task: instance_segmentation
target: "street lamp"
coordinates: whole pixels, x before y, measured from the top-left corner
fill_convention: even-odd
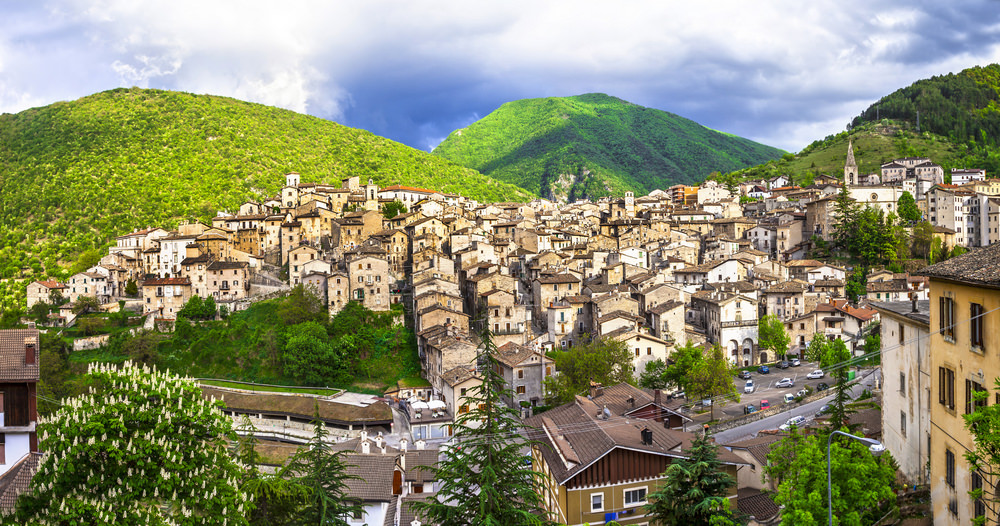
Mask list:
[[[831,432],[828,438],[827,459],[828,491],[828,525],[832,526],[832,483],[830,454],[831,452],[832,437],[837,434],[854,439],[869,445],[869,450],[872,455],[877,456],[885,451],[885,447],[880,441],[863,437],[857,436],[837,430]]]

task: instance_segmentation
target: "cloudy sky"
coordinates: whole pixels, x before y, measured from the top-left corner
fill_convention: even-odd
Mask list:
[[[362,128],[427,151],[449,134],[514,99],[604,92],[635,103],[676,113],[715,129],[736,134],[791,151],[844,128],[847,122],[879,97],[918,79],[1000,61],[1000,5],[995,1],[798,0],[683,2],[673,0],[601,2],[591,1],[364,1],[66,0],[6,0],[0,3],[0,112],[12,112],[122,86],[137,86],[222,95],[278,106]]]

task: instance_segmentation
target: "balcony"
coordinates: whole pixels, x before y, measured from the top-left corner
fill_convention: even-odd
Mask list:
[[[721,328],[742,327],[753,327],[758,325],[758,319],[754,319],[750,320],[726,321],[720,323]]]
[[[514,327],[509,329],[505,329],[493,330],[493,334],[498,336],[520,334],[525,333],[523,328]]]

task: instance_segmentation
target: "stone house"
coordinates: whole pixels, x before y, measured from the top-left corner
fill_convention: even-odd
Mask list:
[[[390,289],[391,285],[388,264],[384,250],[370,246],[363,246],[347,252],[346,261],[347,271],[350,278],[350,299],[362,302],[365,307],[375,311],[385,311],[390,309]]]
[[[192,295],[191,281],[186,276],[177,278],[157,278],[144,281],[141,288],[145,314],[153,313],[159,318],[172,319],[176,317],[176,313],[183,308]]]
[[[29,309],[35,304],[41,302],[52,304],[59,298],[65,299],[67,286],[55,281],[35,281],[28,285],[26,293],[27,307]]]
[[[207,294],[212,297],[218,302],[230,302],[248,297],[250,274],[248,263],[233,261],[215,261],[207,265],[206,288]]]
[[[72,276],[67,280],[66,289],[66,294],[70,302],[74,303],[82,296],[87,296],[96,298],[99,303],[107,303],[110,299],[110,291],[108,283],[107,276],[94,272],[81,272]]]
[[[342,270],[338,269],[334,269],[327,277],[326,282],[327,286],[326,295],[328,303],[329,313],[331,319],[345,307],[350,298],[350,288],[349,283],[350,279],[348,274]]]
[[[512,396],[503,398],[510,407],[519,408],[527,406],[534,407],[544,403],[544,380],[554,374],[555,370],[554,361],[541,353],[530,348],[518,345],[511,341],[497,348],[498,373],[502,375],[508,388],[512,391]]]
[[[581,288],[581,280],[576,275],[566,273],[542,275],[532,281],[533,318],[542,320],[543,309],[558,300],[570,295],[580,294]]]

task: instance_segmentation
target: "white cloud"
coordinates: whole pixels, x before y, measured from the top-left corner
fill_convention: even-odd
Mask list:
[[[138,2],[131,0],[54,0],[44,6],[0,6],[0,108],[23,109],[26,105],[79,96],[121,85],[136,85],[224,95],[337,119],[358,118],[351,123],[408,139],[420,148],[451,131],[441,127],[464,121],[471,113],[491,111],[502,100],[600,91],[690,117],[713,128],[759,138],[792,151],[839,129],[869,102],[917,79],[999,59],[996,26],[982,26],[978,39],[963,43],[961,34],[980,21],[961,18],[969,6],[983,8],[982,0],[970,0],[949,8],[952,26],[926,12],[934,6],[902,6],[891,0],[836,0],[751,2],[728,0],[701,3],[562,1],[459,2],[455,1],[367,2],[190,0]],[[934,48],[945,35],[954,35],[955,50]],[[434,109],[415,105],[437,103],[449,114],[433,117]],[[451,93],[462,91],[462,107]]]

